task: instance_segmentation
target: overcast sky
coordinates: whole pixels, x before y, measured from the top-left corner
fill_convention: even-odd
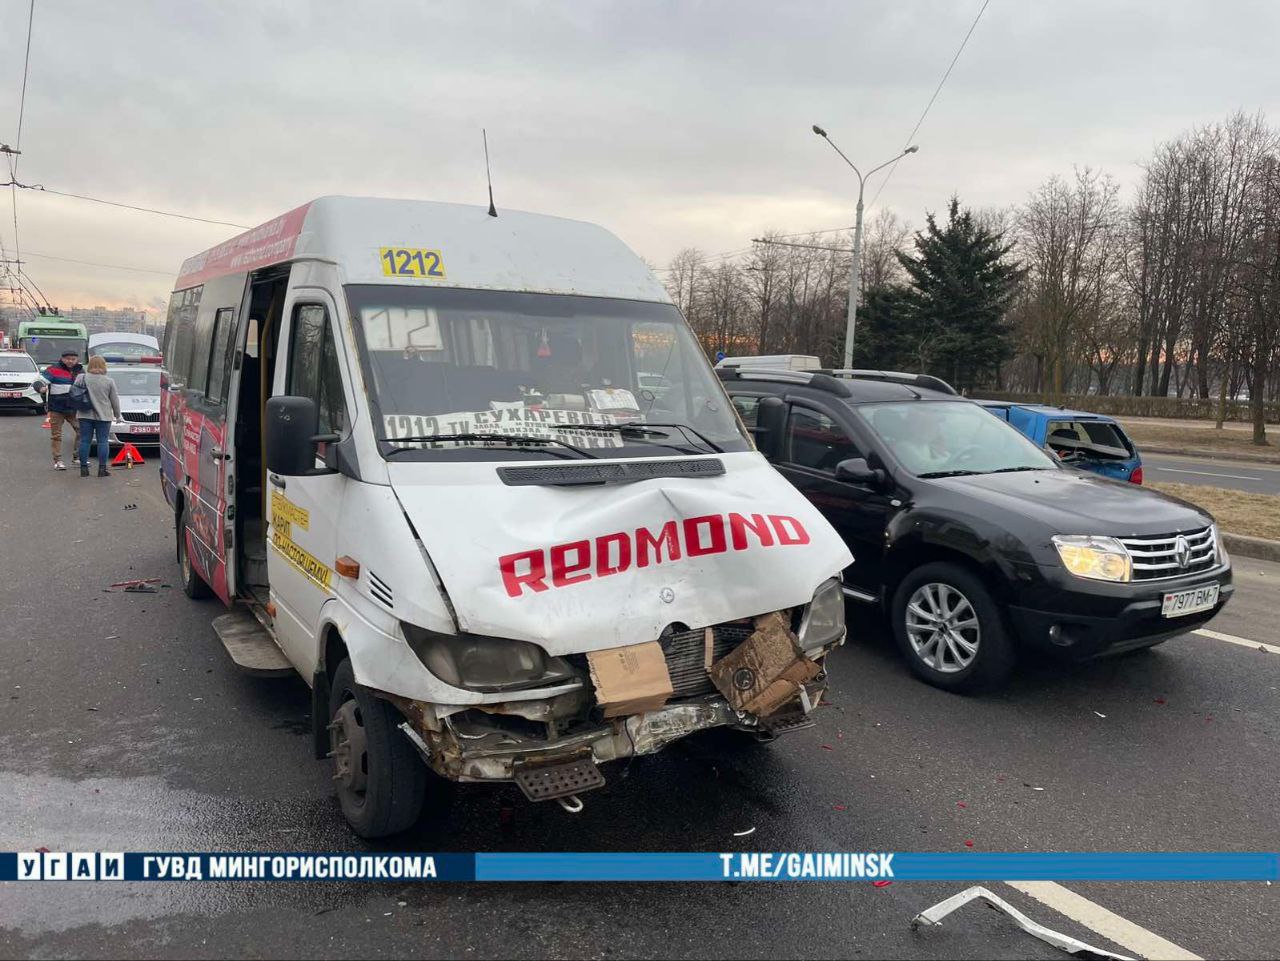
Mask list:
[[[688,245],[714,254],[739,249],[762,231],[839,227],[851,223],[857,180],[809,128],[818,121],[864,171],[900,150],[981,5],[981,0],[569,2],[365,2],[37,0],[18,180],[66,191],[252,225],[318,195],[337,193],[485,203],[481,126],[488,127],[497,205],[598,221],[657,266]],[[1041,181],[1076,164],[1097,165],[1131,186],[1155,143],[1244,107],[1280,122],[1280,2],[992,0],[917,138],[921,152],[903,161],[879,199],[917,226],[953,193],[972,206],[1017,204]],[[166,296],[182,259],[239,232],[19,190],[19,232],[28,271],[53,302],[68,305],[144,305]],[[0,142],[15,142],[28,0],[0,0]],[[0,236],[12,257],[13,227],[7,190],[0,202]],[[73,265],[38,254],[152,269],[148,274]]]

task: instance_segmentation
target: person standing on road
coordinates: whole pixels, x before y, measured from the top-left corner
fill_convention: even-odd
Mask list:
[[[73,444],[73,462],[78,459],[78,451],[74,444],[78,444],[79,434],[76,412],[70,401],[70,388],[78,376],[83,373],[83,367],[79,364],[77,351],[65,351],[58,363],[49,365],[41,373],[42,380],[37,383],[41,392],[45,393],[49,415],[53,464],[54,470],[67,470],[62,460],[62,433],[64,424],[70,425],[75,437]]]
[[[80,423],[78,432],[80,472],[82,477],[89,476],[90,441],[96,436],[99,467],[98,477],[110,476],[107,466],[109,454],[109,432],[112,421],[120,418],[121,414],[118,390],[114,381],[107,373],[107,362],[100,356],[94,356],[89,359],[87,373],[81,374],[77,381],[87,389],[93,408],[77,412]]]

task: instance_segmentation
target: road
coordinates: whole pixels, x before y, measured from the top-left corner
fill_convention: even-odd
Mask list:
[[[218,604],[188,601],[176,587],[152,595],[103,592],[113,582],[138,577],[176,578],[171,531],[153,463],[103,480],[48,470],[46,435],[35,418],[0,417],[0,512],[5,548],[0,557],[0,711],[0,850],[480,850],[906,850],[977,851],[1098,850],[1280,850],[1275,794],[1280,781],[1280,656],[1202,635],[1180,637],[1147,654],[1066,669],[1031,662],[1002,693],[962,699],[913,681],[864,609],[850,607],[854,637],[830,659],[834,694],[813,728],[758,747],[703,735],[626,768],[605,768],[608,786],[588,796],[582,815],[526,803],[514,788],[464,787],[442,817],[384,845],[359,842],[340,819],[325,766],[309,756],[308,692],[301,681],[252,679],[235,671],[208,627]],[[403,956],[730,957],[1063,958],[997,913],[973,904],[931,931],[912,932],[911,917],[966,886],[959,883],[678,885],[489,885],[144,883],[140,884],[4,885],[0,893],[0,955],[19,957]],[[1070,890],[1202,958],[1274,956],[1280,948],[1280,885],[1089,883]],[[1274,601],[1280,566],[1241,561],[1238,598],[1210,627],[1219,634],[1276,644]],[[1109,950],[1142,955],[1145,935],[1115,933],[1118,943],[1006,884],[995,891],[1044,924]]]
[[[1146,479],[1159,482],[1170,482],[1212,486],[1264,494],[1280,495],[1280,465],[1252,463],[1215,458],[1196,458],[1144,453],[1142,459]]]

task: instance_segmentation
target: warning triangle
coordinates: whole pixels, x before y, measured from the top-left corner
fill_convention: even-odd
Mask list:
[[[131,443],[125,443],[112,461],[113,465],[125,464],[130,467],[135,463],[145,463],[144,459],[135,446]]]

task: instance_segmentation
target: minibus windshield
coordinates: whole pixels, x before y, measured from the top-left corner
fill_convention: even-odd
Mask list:
[[[656,456],[750,449],[725,395],[678,311],[672,305],[579,296],[381,285],[352,285],[346,289],[382,453],[399,459],[444,456],[451,459],[564,457],[566,452],[543,444],[506,444],[501,438],[545,438],[596,451],[599,456]],[[652,424],[646,431],[626,426]]]

